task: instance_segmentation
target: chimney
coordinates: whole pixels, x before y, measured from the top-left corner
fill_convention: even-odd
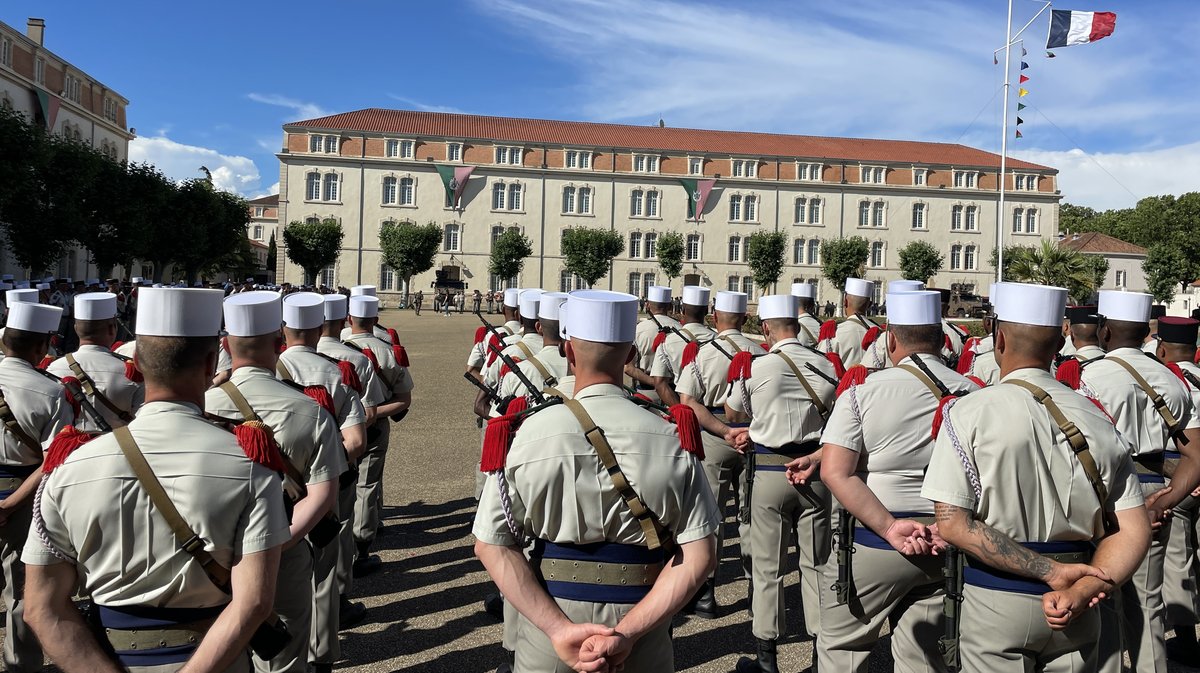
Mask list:
[[[29,18],[27,24],[27,37],[38,44],[40,46],[44,46],[45,24],[45,20],[41,18]]]

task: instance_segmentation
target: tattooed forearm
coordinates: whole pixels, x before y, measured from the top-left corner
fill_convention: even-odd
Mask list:
[[[941,536],[948,542],[993,568],[1034,579],[1045,580],[1052,570],[1051,562],[1039,554],[1020,545],[1010,537],[975,519],[972,512],[946,503],[935,503],[935,515]]]

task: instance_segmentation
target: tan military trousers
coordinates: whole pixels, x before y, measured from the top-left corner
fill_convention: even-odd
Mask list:
[[[385,460],[390,438],[391,422],[387,417],[376,421],[382,431],[376,442],[368,445],[366,451],[359,464],[359,474],[354,514],[354,539],[359,542],[368,542],[373,541],[380,524],[383,504],[383,479]]]
[[[476,501],[480,499],[489,475],[480,470],[480,462],[475,462],[470,467],[475,479],[475,491],[474,493]],[[479,456],[482,457],[482,452],[483,444],[486,434],[486,423],[481,431],[480,448]]]
[[[340,535],[322,548],[313,547],[313,586],[311,618],[312,626],[310,636],[309,661],[316,663],[333,663],[340,659],[340,648],[338,639],[339,625],[339,588],[338,577],[339,565],[342,554]],[[354,488],[344,489],[354,493]]]
[[[745,482],[743,478],[746,464],[746,458],[727,444],[724,440],[706,432],[702,432],[703,447],[705,454],[703,466],[710,488],[717,503],[721,521],[717,535],[717,548],[719,557],[723,549],[726,512],[725,508],[730,497],[736,493],[739,506],[745,503]],[[749,525],[739,523],[739,549],[744,573],[748,576],[750,572],[750,554]],[[712,576],[716,577],[716,569]]]
[[[313,558],[311,548],[305,540],[282,553],[277,580],[274,607],[275,611],[284,622],[292,638],[280,653],[267,662],[253,655],[254,670],[258,673],[308,673],[309,638],[312,626],[313,574]]]
[[[44,658],[42,650],[35,635],[23,619],[24,604],[25,566],[19,560],[31,526],[31,499],[12,513],[5,525],[0,527],[0,563],[3,573],[3,585],[2,598],[6,609],[5,622],[5,637],[3,647],[3,658],[6,670],[13,673],[42,671]]]
[[[336,543],[339,547],[336,573],[337,589],[341,595],[348,595],[353,587],[353,578],[352,567],[356,552],[353,531],[354,512],[357,495],[357,483],[348,486],[339,488],[338,499],[338,516],[341,523],[338,539]]]
[[[820,671],[867,673],[869,653],[880,638],[885,622],[891,625],[894,670],[901,673],[927,673],[947,671],[938,648],[938,639],[944,634],[942,558],[930,556],[909,557],[892,550],[881,550],[856,543],[852,557],[852,593],[848,604],[838,605],[834,586],[838,577],[837,554],[832,554],[824,566],[821,584],[821,616],[816,648]]]
[[[753,585],[753,634],[758,639],[775,640],[787,633],[783,586],[787,572],[788,551],[794,530],[798,552],[805,628],[810,637],[820,631],[820,597],[821,569],[828,559],[830,551],[830,493],[819,480],[802,487],[794,487],[787,482],[784,473],[759,469],[754,476],[751,507],[752,515],[749,534]]]
[[[518,640],[515,655],[514,673],[572,673],[571,669],[558,658],[548,637],[522,615],[517,613]],[[625,662],[623,673],[668,673],[674,671],[673,648],[668,623],[642,637],[633,647],[631,654]],[[607,604],[555,599],[567,618],[576,623],[593,623],[614,627],[632,608],[633,604]]]
[[[967,585],[961,607],[960,646],[963,672],[1022,673],[1029,671],[1043,671],[1047,673],[1083,673],[1096,670],[1097,641],[1100,634],[1100,615],[1094,610],[1087,611],[1062,631],[1051,631],[1045,619],[1041,596],[1004,592]]]
[[[1188,496],[1175,510],[1170,522],[1171,531],[1165,554],[1164,565],[1163,597],[1168,625],[1194,627],[1200,619],[1200,588],[1197,581],[1197,541],[1200,531],[1200,499]]]

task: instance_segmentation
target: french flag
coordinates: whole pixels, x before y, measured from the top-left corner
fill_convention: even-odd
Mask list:
[[[1112,34],[1115,28],[1116,14],[1112,12],[1098,12],[1063,10],[1052,10],[1047,49],[1085,44],[1099,40]]]

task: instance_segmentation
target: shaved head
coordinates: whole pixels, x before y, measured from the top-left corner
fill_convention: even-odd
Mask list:
[[[1073,344],[1077,347],[1091,345],[1099,345],[1097,324],[1072,324],[1070,327],[1070,333]]]
[[[1103,326],[1098,330],[1099,344],[1108,352],[1117,348],[1128,347],[1139,348],[1150,334],[1150,327],[1148,323],[1113,320],[1105,320]]]
[[[1024,367],[1036,367],[1048,370],[1054,356],[1062,347],[1065,342],[1060,327],[1045,327],[997,320],[997,341],[995,349],[997,362],[1005,373]]]
[[[205,370],[210,357],[214,359],[220,341],[215,337],[165,337],[138,335],[135,356],[137,367],[142,373],[146,382],[151,385],[170,386],[177,378],[200,371],[206,379],[213,373]]]

